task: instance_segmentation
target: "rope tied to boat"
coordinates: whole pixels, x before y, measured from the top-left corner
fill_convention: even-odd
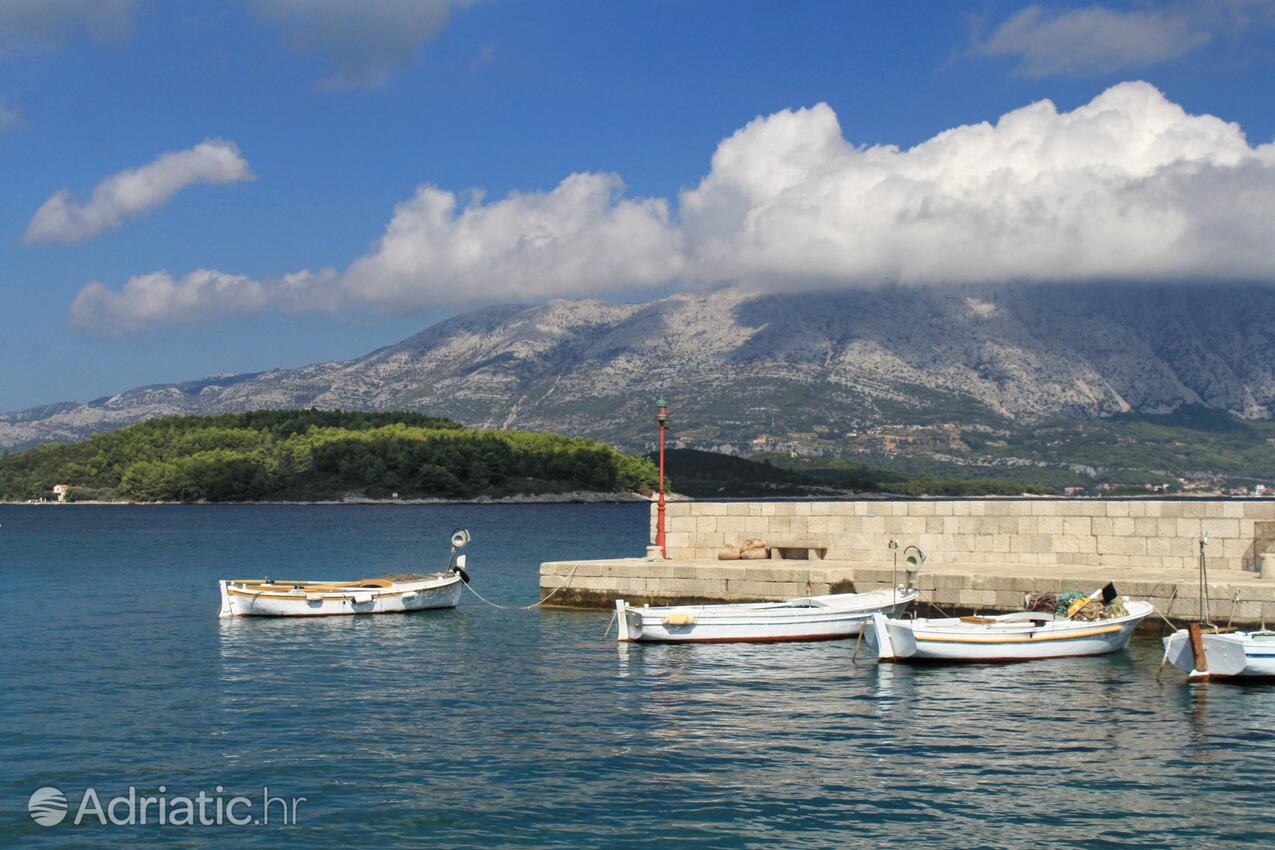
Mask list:
[[[1169,627],[1170,631],[1176,631],[1180,628],[1170,620],[1168,615],[1171,611],[1181,588],[1181,581],[1174,584],[1167,604],[1163,612],[1153,605],[1152,612],[1162,620]],[[1160,582],[1155,585],[1148,597],[1155,597],[1159,596],[1159,589],[1164,582]]]
[[[576,564],[564,583],[537,602],[524,606],[508,606],[499,604],[485,598],[467,582],[463,586],[482,602],[494,608],[502,610],[530,610],[540,607],[571,584],[580,565]]]
[[[1153,606],[1152,611],[1164,621],[1169,627],[1171,631],[1177,631],[1179,627],[1172,622],[1168,617]]]
[[[934,610],[938,611],[944,618],[949,618],[952,616],[944,611],[935,601],[932,595],[925,591],[918,590],[918,602],[922,594],[925,596],[926,603]],[[915,618],[915,608],[914,610],[914,620]]]
[[[1226,627],[1231,628],[1234,618],[1236,607],[1241,596],[1241,590],[1237,589],[1234,592],[1231,602],[1231,608]]]

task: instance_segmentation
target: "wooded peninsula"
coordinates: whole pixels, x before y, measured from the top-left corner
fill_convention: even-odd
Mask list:
[[[407,412],[372,413],[310,410],[291,410],[157,418],[71,444],[45,444],[0,458],[0,501],[48,500],[55,486],[67,485],[66,500],[209,502],[338,500],[352,498],[385,499],[466,499],[575,492],[612,493],[648,491],[657,485],[658,470],[648,458],[625,455],[601,442],[546,433],[471,429],[453,421]]]

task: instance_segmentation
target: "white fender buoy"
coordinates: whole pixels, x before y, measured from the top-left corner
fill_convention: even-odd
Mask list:
[[[617,598],[615,603],[617,620],[618,640],[622,642],[626,642],[632,639],[629,631],[628,620],[626,616],[626,604],[624,600]]]
[[[879,612],[873,614],[870,619],[877,651],[879,660],[891,660],[897,657],[893,646],[885,616]]]

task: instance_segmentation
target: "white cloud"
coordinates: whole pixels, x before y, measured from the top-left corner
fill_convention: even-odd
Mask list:
[[[1140,10],[1116,11],[1097,5],[1063,11],[1050,11],[1038,5],[1028,6],[1008,18],[984,40],[975,42],[974,54],[996,57],[1014,57],[1020,60],[1018,72],[1029,77],[1056,75],[1105,73],[1148,66],[1184,55],[1208,44],[1215,37],[1211,29],[1220,21],[1213,12],[1222,12],[1220,4],[1211,11],[1188,4],[1167,4]]]
[[[575,173],[551,191],[516,194],[491,202],[425,186],[396,208],[382,239],[344,271],[300,272],[262,286],[269,296],[244,302],[227,292],[236,312],[268,302],[280,309],[413,311],[424,307],[579,296],[731,282],[768,289],[858,287],[892,283],[1148,280],[1275,281],[1275,143],[1251,147],[1239,126],[1210,115],[1190,115],[1147,83],[1118,84],[1068,113],[1043,100],[988,122],[952,128],[914,147],[857,146],[845,138],[834,111],[824,104],[756,119],[719,144],[706,177],[679,197],[679,216],[660,198],[626,198],[617,175]],[[174,313],[153,321],[183,321],[187,312]]]
[[[162,324],[177,324],[208,320],[232,315],[258,312],[267,305],[269,297],[265,286],[244,276],[230,275],[213,270],[201,269],[177,280],[164,271],[134,277],[128,280],[119,292],[112,291],[96,281],[84,286],[70,307],[70,322],[76,329],[107,336],[117,337]]]
[[[106,229],[117,227],[126,218],[162,204],[178,191],[196,184],[219,184],[251,180],[255,178],[236,146],[229,141],[214,139],[203,142],[187,150],[165,153],[147,165],[111,175],[96,186],[87,202],[81,204],[74,201],[68,190],[59,191],[47,200],[33,216],[23,237],[27,242],[68,242],[83,241]]]
[[[652,199],[624,200],[622,182],[617,175],[580,173],[569,176],[550,192],[515,194],[486,205],[479,194],[463,205],[454,193],[422,185],[413,198],[399,205],[374,251],[352,264],[340,280],[340,289],[346,298],[394,309],[490,301],[603,293],[662,285],[682,272],[679,238],[670,222],[667,201]]]
[[[299,49],[322,54],[336,65],[336,73],[326,81],[329,86],[340,88],[372,86],[383,82],[392,70],[410,61],[424,44],[437,36],[446,27],[452,10],[470,5],[476,0],[255,0],[261,16],[280,23],[289,42]]]
[[[68,40],[82,32],[99,41],[118,41],[129,33],[135,0],[0,0],[0,56],[9,52],[27,50],[52,50],[60,47]]]
[[[782,281],[831,286],[899,282],[1132,279],[1275,279],[1275,256],[1263,248],[1275,239],[1275,146],[1250,147],[1239,126],[1208,115],[1191,116],[1147,83],[1118,84],[1072,112],[1060,112],[1046,100],[1006,114],[996,122],[956,127],[906,151],[892,146],[856,147],[844,139],[833,111],[825,105],[756,120],[719,145],[710,173],[697,188],[682,195],[681,208],[692,264],[701,280],[737,280],[772,286]]]

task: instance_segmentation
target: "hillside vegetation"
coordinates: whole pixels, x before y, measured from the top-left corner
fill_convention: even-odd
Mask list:
[[[606,493],[650,489],[658,478],[655,466],[647,458],[626,456],[595,440],[540,433],[468,429],[452,421],[411,413],[366,413],[304,410],[159,418],[72,444],[44,445],[0,458],[0,500],[47,499],[54,484],[72,484],[72,499],[155,501],[337,500],[350,495],[383,498],[466,498],[579,491]]]
[[[666,473],[676,477],[678,494],[704,499],[723,498],[790,497],[828,494],[829,489],[818,481],[801,473],[780,468],[769,463],[708,451],[684,448],[666,449]],[[652,453],[647,456],[654,462],[658,462],[658,454]]]
[[[674,449],[666,452],[666,471],[677,479],[677,492],[696,498],[800,497],[839,496],[855,493],[879,493],[889,495],[970,497],[996,495],[1048,494],[1056,489],[1037,482],[989,478],[967,479],[921,475],[907,475],[876,468],[850,460],[794,457],[780,453],[762,454],[747,458],[691,449]]]
[[[1020,480],[1001,477],[956,477],[940,472],[925,471],[914,473],[905,473],[875,467],[853,460],[834,458],[805,458],[773,453],[755,455],[754,459],[803,476],[808,482],[828,488],[854,492],[869,492],[913,496],[977,497],[986,496],[1012,496],[1028,494],[1054,494],[1058,488],[1026,478]]]

